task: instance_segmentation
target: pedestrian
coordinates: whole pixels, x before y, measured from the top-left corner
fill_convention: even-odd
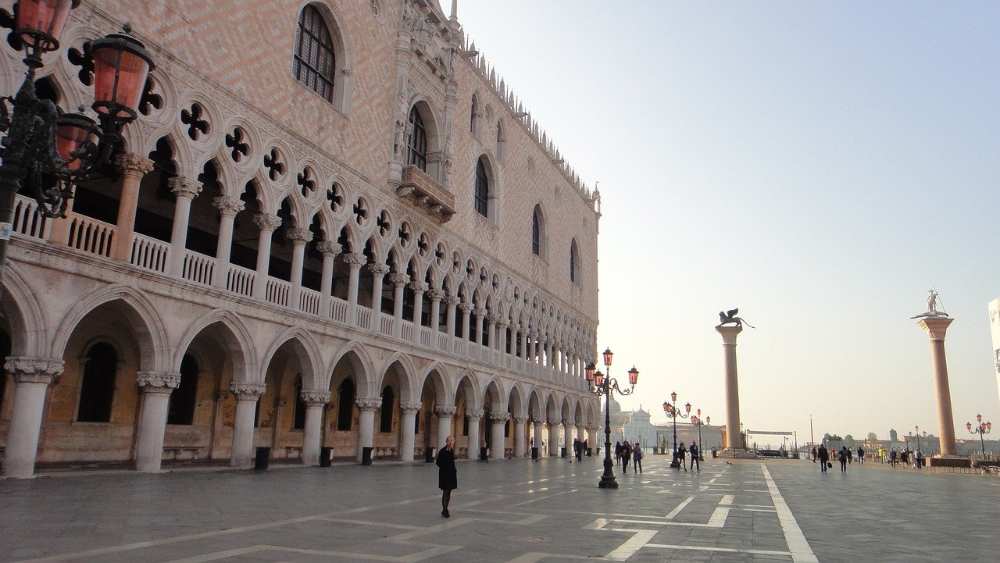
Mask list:
[[[853,461],[853,452],[851,449],[847,449],[847,457],[848,463],[852,463]],[[846,448],[846,446],[842,446],[842,450]]]
[[[696,464],[698,472],[700,472],[700,457],[701,453],[695,442],[692,441],[690,448],[691,460],[691,467],[693,471]]]
[[[812,462],[816,464],[817,458],[817,453],[818,455],[817,449],[814,445],[811,450]]]
[[[615,464],[620,467],[621,465],[621,460],[622,448],[620,442],[616,441],[615,446],[614,454],[615,458]]]
[[[859,463],[864,464],[864,450],[863,448],[859,446],[857,451]]]
[[[436,463],[439,469],[439,487],[442,491],[442,516],[446,518],[450,518],[450,514],[448,508],[450,501],[452,491],[457,488],[457,471],[455,463],[454,448],[454,438],[449,435],[446,439],[445,445],[438,451]]]
[[[842,447],[839,453],[839,459],[842,473],[847,471],[847,465],[849,461],[850,454],[850,450],[846,446],[842,446]]]
[[[634,473],[642,473],[642,466],[641,462],[643,457],[643,453],[641,448],[639,442],[635,442],[633,449],[633,468]]]
[[[682,441],[677,451],[677,457],[684,471],[688,471],[685,460],[686,450],[685,446]]]
[[[624,474],[627,474],[627,467],[631,456],[630,445],[626,440],[622,446],[621,454],[622,462],[622,470]]]
[[[892,448],[889,455],[889,461],[892,468],[895,469],[897,461],[898,451],[894,448]]]
[[[821,444],[818,450],[818,458],[820,462],[821,468],[821,473],[826,473],[828,468],[829,458],[829,452],[825,445],[826,444]]]
[[[589,439],[590,438],[588,438],[584,440],[582,449],[586,452],[586,455],[590,456]]]
[[[924,460],[924,456],[921,450],[917,450],[916,455],[916,467],[919,469],[923,467]]]

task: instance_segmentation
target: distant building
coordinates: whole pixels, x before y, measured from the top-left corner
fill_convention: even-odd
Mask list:
[[[994,366],[994,373],[997,380],[998,392],[1000,394],[1000,297],[991,301],[988,308],[991,331],[993,349],[992,354]]]
[[[625,440],[632,442],[639,442],[641,447],[645,449],[657,448],[672,449],[673,443],[673,423],[669,420],[660,424],[654,424],[651,420],[651,414],[640,407],[637,411],[616,411],[617,403],[612,404],[612,441]],[[710,425],[701,425],[701,440],[703,449],[708,452],[713,448],[721,449],[723,445],[722,426]],[[677,421],[677,436],[678,444],[682,442],[689,445],[693,442],[698,442],[698,426],[686,421]],[[616,427],[616,416],[621,425]]]

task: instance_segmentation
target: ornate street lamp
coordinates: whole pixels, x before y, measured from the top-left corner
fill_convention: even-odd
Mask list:
[[[599,484],[599,488],[606,488],[617,489],[618,485],[613,472],[613,462],[611,458],[610,417],[610,402],[612,393],[617,392],[621,395],[631,395],[638,380],[638,370],[633,366],[628,372],[630,388],[626,390],[620,388],[616,379],[610,377],[610,369],[613,358],[613,354],[608,347],[602,354],[608,377],[600,371],[596,371],[593,363],[588,364],[585,370],[586,379],[595,386],[590,391],[599,397],[603,395],[606,399],[605,412],[605,423],[604,428],[606,440],[605,445],[604,471]]]
[[[677,444],[677,438],[676,421],[677,417],[686,419],[690,416],[691,406],[689,402],[685,406],[685,412],[681,413],[679,408],[676,407],[677,396],[677,392],[671,392],[671,402],[663,402],[663,409],[667,416],[673,420],[673,454],[670,466],[675,469],[680,467],[680,463],[677,456],[678,449]]]
[[[985,459],[986,456],[984,439],[984,435],[991,433],[992,425],[990,421],[983,422],[983,418],[981,414],[977,414],[977,423],[974,428],[971,422],[967,422],[966,425],[967,430],[972,434],[978,434],[980,438],[983,458]]]
[[[97,113],[98,123],[80,113],[64,113],[50,101],[38,98],[35,89],[35,73],[43,64],[42,55],[59,48],[59,38],[71,10],[79,5],[79,0],[19,0],[13,17],[7,11],[0,14],[1,19],[14,22],[16,38],[25,51],[24,63],[27,69],[23,83],[15,95],[0,98],[0,131],[6,134],[0,149],[0,273],[5,260],[16,193],[25,188],[38,202],[40,212],[48,217],[63,217],[75,185],[84,180],[96,177],[100,168],[111,160],[122,146],[122,129],[137,117],[137,109],[149,73],[154,67],[151,57],[140,42],[129,35],[130,29],[126,26],[124,34],[114,34],[92,41],[86,51],[94,64],[94,101],[91,108]]]
[[[917,447],[917,452],[921,451],[920,442],[920,434],[919,425],[915,425],[915,432]]]
[[[706,416],[703,423],[700,407],[696,412],[696,414],[691,416],[692,423],[697,425],[698,431],[698,439],[699,461],[704,461],[702,445],[702,433],[701,428],[703,424],[710,424],[710,417]]]

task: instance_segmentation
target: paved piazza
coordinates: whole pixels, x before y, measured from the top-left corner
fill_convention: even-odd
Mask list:
[[[576,465],[562,460],[461,463],[451,520],[441,519],[435,467],[429,465],[276,469],[264,474],[248,472],[178,472],[165,475],[119,474],[0,481],[0,554],[3,561],[100,561],[104,562],[299,561],[567,561],[587,558],[620,561],[861,561],[992,561],[1000,543],[987,516],[1000,493],[997,480],[972,476],[892,473],[880,467],[853,468],[846,476],[834,472],[821,479],[810,462],[708,462],[700,475],[669,470],[665,458],[650,456],[644,475],[618,476],[622,487],[616,492],[596,489],[601,465],[595,458]]]

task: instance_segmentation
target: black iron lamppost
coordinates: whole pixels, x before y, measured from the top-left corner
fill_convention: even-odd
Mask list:
[[[677,456],[678,449],[677,444],[677,439],[676,420],[678,416],[682,418],[687,419],[690,415],[691,407],[690,403],[685,404],[685,413],[678,412],[681,410],[675,406],[677,399],[677,392],[671,392],[671,402],[663,402],[663,408],[668,417],[673,418],[673,452],[672,461],[669,467],[678,468],[681,466]]]
[[[985,459],[986,456],[984,438],[985,434],[991,433],[992,425],[990,421],[983,422],[981,414],[977,414],[977,424],[974,428],[971,422],[967,422],[966,426],[968,431],[972,434],[978,434],[981,441],[982,454]]]
[[[630,395],[634,390],[638,377],[638,371],[634,366],[628,372],[630,388],[626,390],[620,388],[616,379],[610,377],[610,370],[613,354],[609,348],[603,352],[604,364],[609,375],[605,376],[602,372],[596,371],[593,362],[587,365],[585,371],[586,379],[595,386],[590,391],[599,397],[603,395],[606,401],[605,410],[605,421],[604,430],[606,439],[605,446],[604,470],[598,488],[619,488],[613,472],[613,462],[611,458],[610,402],[612,393],[617,392],[621,395]]]
[[[919,425],[915,425],[915,434],[917,446],[917,451],[921,451],[920,442],[920,434]]]
[[[703,422],[701,415],[701,409],[697,409],[696,414],[691,417],[692,423],[697,425],[698,431],[698,439],[699,461],[704,461],[702,441],[702,433],[701,429]],[[710,416],[706,416],[704,420],[704,424],[710,424]]]
[[[0,17],[14,23],[15,39],[25,50],[24,64],[27,68],[24,81],[15,95],[0,98],[0,131],[6,134],[0,150],[0,276],[5,260],[16,193],[24,187],[39,202],[39,211],[48,217],[63,217],[75,184],[98,175],[98,169],[109,162],[122,146],[122,129],[137,117],[136,109],[144,90],[148,74],[153,67],[152,59],[141,43],[127,34],[114,34],[92,41],[86,51],[93,63],[94,97],[92,109],[97,113],[99,124],[81,113],[63,113],[51,101],[38,98],[35,89],[35,72],[43,66],[42,54],[59,49],[59,37],[72,9],[78,6],[80,0],[19,0],[13,16],[3,11]]]

